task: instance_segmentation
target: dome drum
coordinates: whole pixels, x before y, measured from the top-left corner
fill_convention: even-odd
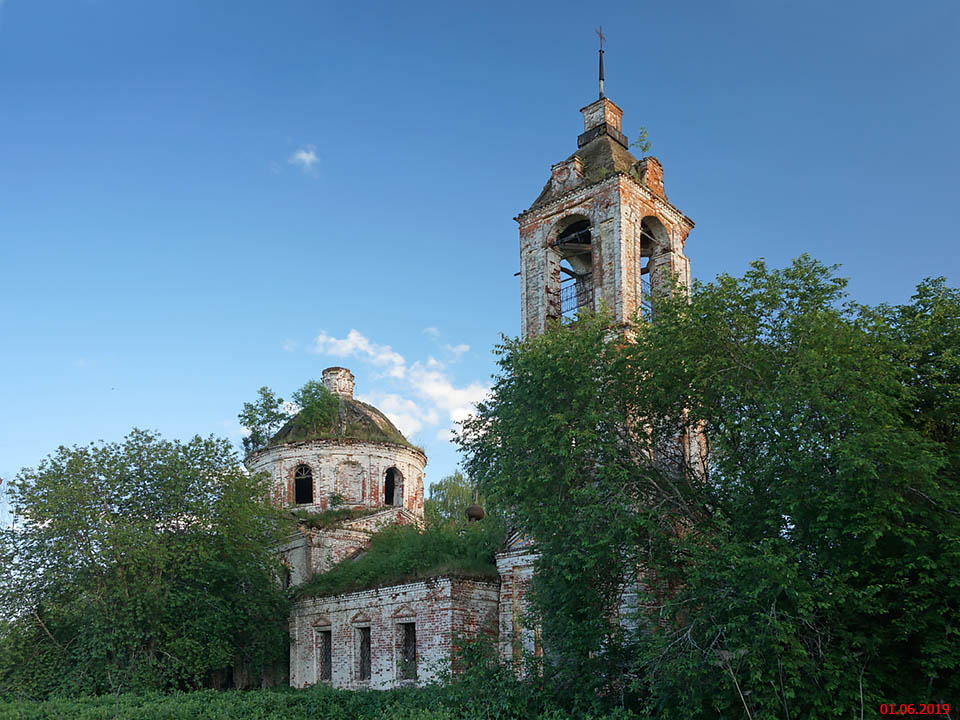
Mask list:
[[[423,477],[427,457],[416,448],[389,444],[358,441],[342,442],[326,440],[310,441],[266,448],[248,462],[251,472],[268,472],[271,476],[275,502],[280,505],[317,512],[330,509],[335,505],[354,508],[404,507],[420,516],[423,511]],[[306,468],[313,485],[309,497],[303,487]]]

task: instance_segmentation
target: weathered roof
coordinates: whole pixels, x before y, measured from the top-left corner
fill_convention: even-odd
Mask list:
[[[590,182],[601,180],[608,175],[618,172],[628,173],[637,161],[630,151],[608,134],[600,134],[568,157],[567,162],[578,156],[582,164],[583,176]],[[552,202],[557,197],[567,191],[566,189],[555,192],[551,181],[548,181],[543,190],[528,210],[532,210]]]
[[[336,396],[339,401],[338,413],[334,422],[328,425],[306,425],[298,414],[285,424],[268,442],[268,447],[291,443],[315,440],[349,440],[398,444],[413,447],[385,415],[375,407],[346,396]]]

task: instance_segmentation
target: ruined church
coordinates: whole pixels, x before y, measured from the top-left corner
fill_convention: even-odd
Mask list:
[[[585,126],[570,157],[552,166],[550,178],[531,206],[518,215],[521,268],[521,333],[528,338],[544,331],[550,322],[573,315],[580,307],[608,308],[620,322],[649,312],[649,295],[675,279],[689,286],[691,269],[683,248],[694,223],[666,199],[661,163],[654,157],[634,158],[622,128],[622,109],[604,96],[601,53],[600,99],[581,109]],[[455,640],[484,635],[495,638],[502,659],[540,651],[537,634],[521,625],[525,591],[532,578],[536,550],[525,536],[514,534],[496,556],[498,580],[482,581],[449,575],[423,581],[296,601],[290,614],[290,684],[298,688],[322,682],[339,688],[382,689],[432,682],[449,665]],[[338,433],[304,432],[291,422],[264,447],[247,458],[251,471],[269,473],[278,505],[320,512],[330,508],[332,500],[366,512],[331,529],[301,529],[282,549],[294,586],[363,550],[372,533],[390,524],[423,524],[425,453],[410,444],[382,412],[354,399],[354,377],[348,369],[336,367],[324,370],[322,382],[339,400]]]

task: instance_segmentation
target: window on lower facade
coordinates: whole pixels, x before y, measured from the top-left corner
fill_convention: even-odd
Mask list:
[[[358,680],[363,681],[370,680],[371,674],[371,631],[370,627],[362,627],[357,628],[358,648]]]
[[[416,623],[401,623],[398,625],[399,631],[399,652],[398,673],[401,680],[417,680],[417,674]]]
[[[317,672],[319,681],[332,681],[332,634],[330,630],[321,630],[317,632]]]

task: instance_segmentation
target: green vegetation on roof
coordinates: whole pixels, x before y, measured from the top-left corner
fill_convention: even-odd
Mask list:
[[[339,506],[320,512],[313,512],[302,509],[292,510],[291,513],[297,522],[314,529],[331,529],[342,526],[345,522],[375,514],[383,511],[388,508],[379,507],[375,508],[356,508]]]
[[[368,549],[358,556],[343,561],[326,573],[314,575],[294,592],[298,599],[310,597],[325,596],[412,582],[440,576],[452,576],[494,580],[497,576],[494,555],[503,545],[504,531],[502,523],[487,520],[467,525],[447,524],[422,531],[411,525],[391,526],[373,535]]]
[[[616,173],[628,174],[638,161],[630,151],[608,135],[599,135],[569,156],[565,162],[569,162],[575,156],[579,158],[582,164],[582,173],[589,183],[597,182]],[[540,194],[531,206],[530,210],[543,206],[555,200],[567,191],[557,189],[549,179]]]
[[[315,440],[352,440],[372,442],[385,442],[413,447],[393,424],[375,407],[347,397],[339,397],[328,394],[335,404],[335,411],[305,416],[303,410],[287,422],[268,442],[268,446],[276,446],[282,444]]]
[[[257,401],[245,404],[238,418],[249,434],[243,440],[244,449],[248,454],[279,445],[316,440],[357,441],[388,443],[410,447],[423,453],[423,449],[409,443],[389,419],[375,407],[348,397],[335,395],[319,382],[311,380],[292,395],[293,402],[300,410],[292,417],[284,400],[267,387],[260,388]]]

